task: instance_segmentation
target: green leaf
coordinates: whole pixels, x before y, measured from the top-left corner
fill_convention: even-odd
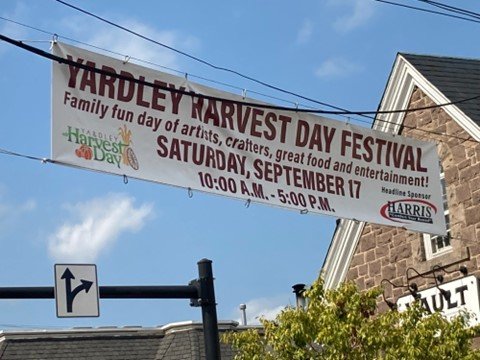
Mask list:
[[[226,333],[222,339],[236,350],[235,360],[313,360],[317,359],[338,360],[368,360],[372,359],[387,360],[407,359],[411,360],[448,359],[480,359],[480,352],[471,347],[472,338],[480,333],[480,327],[468,328],[469,314],[465,313],[449,321],[439,313],[428,314],[419,302],[415,303],[404,312],[390,311],[378,314],[377,303],[381,290],[376,288],[360,292],[353,282],[345,282],[337,289],[325,290],[323,279],[319,277],[305,293],[307,305],[305,311],[287,307],[272,321],[261,319],[263,331],[251,330]]]

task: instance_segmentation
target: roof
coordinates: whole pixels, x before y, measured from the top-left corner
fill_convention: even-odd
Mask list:
[[[85,328],[79,329],[12,332],[0,332],[0,360],[6,360],[161,360],[205,360],[205,353],[202,323],[184,322],[156,328]],[[238,327],[238,323],[232,321],[219,323],[219,331],[224,332],[230,330],[240,330],[244,327]],[[233,359],[233,351],[229,346],[221,343],[221,349],[222,359]]]
[[[47,337],[49,336],[35,338],[29,337],[17,339],[7,339],[3,341],[0,349],[1,353],[0,359],[11,360],[44,360],[89,359],[141,360],[156,359],[157,351],[164,337],[160,335],[145,336],[117,335],[98,335],[85,337],[71,334],[73,335],[66,337]]]
[[[452,102],[456,102],[475,97],[478,97],[471,101],[461,102],[456,105],[479,126],[480,124],[480,60],[476,59],[471,59],[422,55],[406,54],[402,53],[401,55],[423,75],[427,80],[447,97]]]

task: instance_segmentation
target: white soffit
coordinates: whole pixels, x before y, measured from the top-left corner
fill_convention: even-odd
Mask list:
[[[353,220],[342,219],[338,224],[329,250],[327,254],[323,268],[324,286],[328,289],[336,288],[346,277],[356,246],[364,227],[365,223]]]

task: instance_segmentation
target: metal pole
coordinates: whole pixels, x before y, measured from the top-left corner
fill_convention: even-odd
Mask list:
[[[202,316],[205,346],[206,360],[221,360],[217,317],[214,287],[214,281],[212,267],[212,261],[207,259],[203,259],[198,262],[200,299],[200,304],[202,308]]]
[[[182,286],[169,285],[165,286],[99,286],[99,294],[100,298],[108,299],[121,298],[126,299],[141,298],[146,299],[148,298],[153,299],[157,298],[170,299],[188,299],[198,297],[198,289],[194,286]]]
[[[47,287],[4,287],[0,288],[0,299],[54,299],[54,287],[50,287],[46,286]]]
[[[126,299],[161,299],[182,299],[198,298],[199,296],[197,287],[189,285],[187,286],[170,286],[99,286],[99,297],[107,299],[121,298]],[[54,287],[0,287],[0,299],[54,299]]]

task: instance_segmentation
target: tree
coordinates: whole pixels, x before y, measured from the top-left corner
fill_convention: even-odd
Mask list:
[[[439,313],[428,314],[418,301],[404,312],[392,311],[377,313],[377,299],[382,290],[376,288],[360,292],[352,282],[346,282],[337,289],[327,291],[320,277],[305,293],[308,303],[305,310],[287,307],[272,321],[261,319],[263,330],[259,331],[253,329],[225,334],[222,340],[232,345],[236,351],[235,360],[268,360],[349,359],[422,360],[457,359],[480,359],[480,352],[472,348],[471,339],[478,333],[477,328],[468,326],[470,314],[464,313],[448,321]]]

